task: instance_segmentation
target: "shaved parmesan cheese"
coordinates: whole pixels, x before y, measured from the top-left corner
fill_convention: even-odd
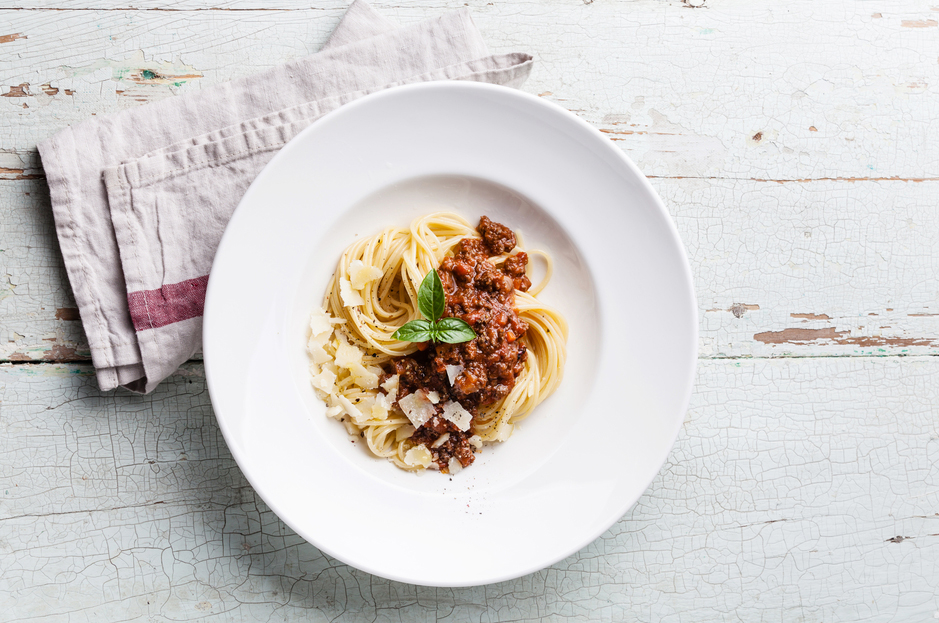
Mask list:
[[[327,353],[322,344],[318,344],[313,341],[312,337],[308,345],[308,352],[313,362],[317,364],[325,363],[332,360],[332,356]]]
[[[315,308],[311,315],[310,323],[311,335],[316,336],[332,332],[333,328],[330,322],[330,318],[327,312],[320,308]],[[325,339],[322,343],[321,344],[325,343]]]
[[[433,404],[438,404],[440,400],[440,396],[438,392],[432,391],[427,393],[427,397],[429,401]]]
[[[482,448],[482,438],[477,435],[473,435],[467,440],[469,444],[473,446],[474,448],[478,450]]]
[[[399,406],[414,426],[415,428],[419,428],[425,424],[428,420],[436,414],[434,406],[428,399],[426,395],[422,390],[418,391],[408,395],[398,401]]]
[[[470,427],[472,420],[472,415],[457,402],[453,401],[449,401],[443,405],[443,410],[442,417],[456,425],[462,431],[467,431]]]
[[[388,409],[381,404],[377,401],[376,401],[371,408],[371,418],[377,420],[386,420],[388,413]]]
[[[433,448],[438,448],[448,441],[450,437],[450,433],[445,433],[436,439],[431,446]]]
[[[394,395],[390,394],[383,394],[379,393],[376,397],[376,403],[381,406],[385,409],[389,411],[391,410],[393,405],[394,399]]]
[[[381,277],[383,274],[380,268],[364,264],[361,260],[355,260],[350,263],[349,271],[351,287],[356,290],[361,290],[367,284]]]
[[[418,445],[407,451],[404,458],[404,462],[409,466],[414,467],[419,466],[426,468],[432,462],[432,453],[423,445]]]
[[[412,436],[416,430],[413,426],[409,425],[405,425],[396,430],[396,435],[395,439],[396,443],[408,438]]]
[[[448,465],[448,470],[450,475],[453,475],[459,472],[463,469],[462,465],[458,459],[455,456],[450,458]]]
[[[338,416],[343,412],[341,406],[331,407],[327,408],[326,412],[326,416],[334,418]]]
[[[356,365],[361,366],[362,358],[363,354],[361,350],[355,346],[347,342],[344,338],[340,336],[339,344],[336,350],[335,360],[337,365],[342,368],[347,368],[351,369]]]
[[[363,305],[364,301],[360,294],[352,288],[350,281],[346,278],[342,278],[339,280],[340,288],[340,297],[343,301],[344,307]]]
[[[456,378],[463,372],[465,366],[459,365],[446,365],[446,371],[450,385],[452,386]]]
[[[399,376],[396,374],[387,379],[381,386],[389,394],[396,394],[398,387]]]
[[[364,389],[374,389],[378,387],[378,375],[371,372],[359,363],[354,363],[349,367],[352,374],[353,381],[356,385]]]
[[[313,387],[328,394],[334,393],[335,389],[336,374],[327,369],[325,369],[320,372],[311,378],[311,380]]]
[[[341,394],[334,394],[336,402],[342,407],[343,411],[357,421],[360,421],[364,419],[362,414],[356,406],[344,396]]]

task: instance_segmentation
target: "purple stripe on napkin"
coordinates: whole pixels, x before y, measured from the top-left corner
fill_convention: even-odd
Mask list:
[[[130,292],[127,297],[131,318],[136,332],[157,328],[203,315],[208,275],[200,277],[173,284],[167,284],[158,289]]]

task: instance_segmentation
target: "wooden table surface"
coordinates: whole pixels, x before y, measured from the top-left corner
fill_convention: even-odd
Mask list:
[[[525,90],[564,106],[605,132],[647,174],[665,202],[688,249],[699,303],[700,341],[696,386],[682,432],[665,466],[639,503],[594,544],[548,569],[510,582],[468,589],[423,588],[383,580],[341,564],[300,539],[263,504],[238,470],[216,426],[200,361],[189,362],[150,396],[99,392],[58,247],[36,143],[69,124],[236,78],[316,51],[343,13],[347,0],[5,0],[0,11],[0,479],[0,621],[63,621],[514,621],[538,619],[640,621],[932,621],[939,617],[939,8],[926,1],[562,0],[373,2],[375,7],[403,24],[466,5],[494,52],[529,51],[537,61]]]

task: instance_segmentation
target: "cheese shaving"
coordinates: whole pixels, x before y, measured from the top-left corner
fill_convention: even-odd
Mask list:
[[[310,322],[311,336],[318,336],[324,334],[331,334],[333,330],[328,313],[323,308],[315,308],[311,314]],[[323,340],[320,344],[324,344],[326,340]]]
[[[419,466],[425,468],[432,462],[432,453],[423,445],[418,445],[407,451],[404,458],[404,462],[409,466],[414,467]]]
[[[439,393],[435,391],[427,392],[427,397],[430,402],[435,405],[440,402],[440,397]]]
[[[379,378],[377,374],[371,372],[359,363],[353,363],[349,368],[352,374],[354,384],[364,389],[374,389],[378,387],[378,382]]]
[[[367,284],[383,276],[382,269],[376,267],[364,264],[361,260],[353,260],[350,264],[349,268],[350,282],[351,287],[355,290],[361,290]]]
[[[335,360],[336,365],[342,368],[352,369],[356,365],[361,365],[363,353],[360,349],[346,341],[340,334],[338,346],[336,349]]]
[[[387,379],[381,386],[389,394],[395,394],[398,388],[399,376],[396,374]]]
[[[344,396],[341,394],[333,394],[337,403],[342,407],[343,411],[357,421],[364,420],[363,415],[355,405]]]
[[[313,339],[312,337],[308,346],[308,352],[312,361],[316,364],[321,364],[332,361],[332,357],[324,348],[321,344],[314,343]]]
[[[387,419],[388,413],[388,409],[381,404],[377,401],[376,401],[371,408],[371,418],[375,420],[383,420]]]
[[[364,300],[359,293],[352,288],[350,281],[346,278],[340,278],[339,282],[340,286],[340,298],[342,299],[344,307],[356,306],[364,304]]]
[[[439,438],[435,440],[431,446],[433,448],[438,448],[448,441],[450,437],[450,433],[444,433]]]
[[[452,386],[456,378],[462,373],[465,368],[461,365],[446,365],[446,371],[450,385]]]
[[[336,374],[327,369],[325,369],[311,377],[311,382],[313,387],[328,394],[333,393],[335,389]]]
[[[460,472],[463,468],[459,460],[455,456],[450,458],[448,465],[448,471],[450,475],[453,475]]]
[[[442,417],[456,425],[461,431],[465,431],[469,430],[472,420],[472,415],[457,402],[453,401],[449,401],[443,405],[443,410]]]
[[[378,393],[376,397],[376,404],[377,404],[390,411],[392,408],[394,400],[394,395]]]
[[[481,437],[477,435],[473,435],[467,440],[469,444],[473,446],[476,450],[480,450],[483,444]]]
[[[396,443],[411,437],[416,431],[414,427],[410,425],[405,425],[398,429],[395,433],[395,439]]]
[[[436,414],[434,406],[428,399],[426,395],[422,390],[419,390],[402,398],[398,402],[399,406],[415,428],[419,428],[425,424],[428,420]]]

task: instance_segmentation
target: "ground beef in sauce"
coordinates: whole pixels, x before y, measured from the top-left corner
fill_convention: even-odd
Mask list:
[[[455,245],[452,256],[444,258],[438,270],[446,295],[445,317],[460,317],[472,326],[478,336],[473,341],[459,344],[424,344],[417,353],[394,360],[395,373],[399,375],[398,400],[419,389],[438,392],[441,396],[440,406],[448,400],[456,400],[475,417],[479,408],[490,405],[502,399],[511,391],[527,357],[526,347],[520,340],[529,326],[519,318],[515,305],[514,290],[527,291],[532,284],[524,272],[529,258],[523,251],[509,257],[497,268],[488,258],[506,254],[516,246],[516,237],[510,229],[483,216],[477,229],[483,239],[468,238]],[[436,415],[409,438],[413,444],[424,444],[432,451],[434,462],[446,473],[450,458],[455,456],[465,468],[476,458],[468,441],[474,429],[464,432]],[[450,387],[446,373],[446,365],[460,365],[465,368]],[[438,449],[430,446],[446,432],[451,436]]]

